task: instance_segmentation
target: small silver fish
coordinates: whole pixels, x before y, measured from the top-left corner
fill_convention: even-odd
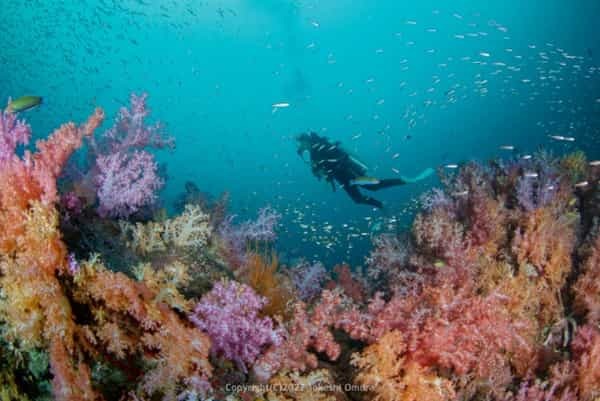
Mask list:
[[[457,169],[458,167],[458,165],[456,164],[448,164],[444,166],[445,168],[450,169]]]
[[[560,141],[564,141],[565,139],[565,137],[560,135],[549,135],[550,138],[556,140]]]
[[[591,161],[590,160],[589,165],[593,167],[600,166],[600,160],[593,160],[595,161]]]
[[[512,145],[503,145],[499,147],[502,150],[507,150],[512,151],[516,148]]]
[[[524,177],[529,178],[538,178],[538,173],[532,172],[526,172],[524,175]]]
[[[290,106],[290,104],[286,102],[282,102],[278,103],[274,103],[272,106],[272,108],[277,109],[282,108],[286,108]]]
[[[575,184],[576,189],[577,188],[581,188],[589,185],[589,182],[587,181],[582,181],[580,182]]]
[[[463,190],[465,191],[457,192],[456,192],[451,195],[459,197],[467,196],[469,193],[469,191],[468,190]]]
[[[532,156],[530,155],[526,155],[522,156],[522,159],[524,160],[528,160],[532,158]]]

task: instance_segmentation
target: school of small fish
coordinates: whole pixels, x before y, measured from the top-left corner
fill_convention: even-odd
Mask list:
[[[286,53],[285,35],[272,32],[252,32],[258,44],[251,59],[234,58],[222,60],[222,75],[211,76],[205,66],[206,54],[189,39],[190,32],[203,25],[215,43],[240,37],[247,27],[242,24],[248,10],[204,1],[97,0],[94,7],[72,7],[73,0],[32,0],[23,4],[33,14],[46,15],[19,37],[10,32],[21,31],[19,19],[7,19],[0,26],[0,37],[11,37],[0,54],[0,66],[11,73],[11,82],[28,82],[28,88],[37,85],[44,90],[44,108],[56,116],[66,109],[80,116],[97,104],[123,105],[130,87],[142,87],[150,93],[161,93],[160,107],[169,110],[194,108],[198,113],[184,117],[206,122],[211,102],[245,121],[267,121],[264,126],[249,126],[245,139],[253,145],[261,144],[265,132],[275,132],[276,143],[289,151],[289,138],[297,132],[283,133],[285,120],[322,109],[326,118],[310,120],[315,124],[337,124],[345,129],[317,126],[314,130],[339,140],[358,156],[377,150],[369,175],[401,174],[429,166],[415,166],[420,146],[431,139],[432,129],[450,145],[455,131],[439,122],[474,105],[509,104],[517,115],[533,105],[549,117],[528,128],[532,143],[566,151],[577,145],[600,144],[599,97],[593,90],[600,76],[600,69],[589,56],[574,55],[554,42],[530,43],[528,38],[512,37],[510,27],[480,14],[439,10],[432,10],[429,16],[395,16],[395,29],[373,38],[370,49],[359,57],[373,61],[374,69],[355,75],[340,73],[349,60],[343,49],[332,48],[326,36],[334,34],[330,24],[318,17],[319,3],[293,4],[289,15],[302,12],[302,18],[282,23],[283,27],[294,24],[305,33],[295,37],[297,45]],[[401,191],[403,200],[394,205],[393,218],[371,212],[366,218],[335,223],[320,217],[331,213],[332,208],[304,197],[278,196],[275,203],[284,215],[286,233],[300,232],[303,244],[311,244],[317,252],[341,252],[348,258],[359,240],[369,241],[373,233],[397,229],[398,224],[406,224],[419,207],[418,195],[423,185]],[[312,63],[331,72],[324,103],[314,91],[294,98],[271,89],[269,85],[285,86],[285,76],[293,75],[290,51],[305,64]],[[271,98],[255,109],[227,99],[228,92],[249,100],[256,94],[239,93],[227,79],[241,72],[237,64],[263,57],[278,60],[271,65],[265,62],[265,76],[246,78],[262,82]],[[534,146],[522,147],[529,141],[510,143],[502,131],[489,136],[486,131],[486,146],[497,156],[531,159]],[[288,157],[277,153],[270,167],[260,167],[280,176],[276,187],[283,193],[293,193],[298,181]],[[65,87],[96,94],[75,104],[63,98],[46,101],[46,95]],[[456,171],[469,153],[443,156],[441,152],[423,158],[436,161],[440,168]],[[154,47],[148,29],[161,31],[172,44],[168,58]],[[224,144],[223,158],[228,160],[232,173],[239,170],[239,148],[227,149]],[[23,48],[36,57],[36,68],[16,68]],[[358,95],[367,97],[368,105],[352,107]],[[197,139],[180,134],[179,142],[196,144]],[[573,93],[588,101],[587,109],[572,98]],[[531,180],[539,177],[537,172],[529,171],[523,175]],[[78,35],[70,34],[73,20],[77,21]],[[4,9],[7,16],[16,2],[7,2]],[[19,93],[27,89],[17,85],[10,90]],[[591,184],[585,181],[574,184],[577,189]],[[468,191],[459,191],[453,196],[468,197]],[[600,160],[592,160],[589,166],[600,167]],[[298,76],[295,88],[301,88],[302,76]],[[288,59],[278,58],[287,53]]]

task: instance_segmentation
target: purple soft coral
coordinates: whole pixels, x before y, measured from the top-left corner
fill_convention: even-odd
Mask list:
[[[151,154],[143,151],[137,151],[132,154],[118,153],[98,157],[96,164],[98,171],[96,178],[97,192],[99,203],[98,213],[104,217],[126,217],[136,212],[146,205],[153,203],[156,198],[156,193],[164,183],[157,173],[158,168]]]
[[[104,217],[116,217],[125,218],[156,201],[158,191],[163,185],[163,181],[158,174],[158,168],[153,155],[145,149],[149,147],[160,148],[167,147],[171,148],[175,145],[173,138],[166,138],[162,136],[162,130],[160,125],[149,126],[145,125],[145,120],[149,113],[146,103],[147,95],[143,94],[139,96],[132,94],[130,110],[122,107],[113,127],[106,132],[99,143],[91,142],[91,147],[96,156],[96,163],[93,182],[96,186],[99,203],[98,213]]]
[[[516,190],[516,195],[519,205],[529,212],[541,207],[548,205],[554,198],[559,188],[559,179],[551,159],[541,157],[532,167],[523,167],[523,176],[519,178]]]
[[[9,111],[0,111],[0,164],[5,162],[13,156],[18,145],[24,145],[28,144],[31,133],[30,127],[24,121],[18,120],[16,114]]]
[[[274,241],[276,238],[276,227],[281,215],[270,207],[265,207],[259,210],[258,216],[255,221],[246,221],[238,226],[233,225],[233,221],[236,216],[230,216],[221,223],[218,230],[220,236],[223,240],[228,248],[229,260],[232,266],[242,266],[246,260],[246,245],[248,241]]]
[[[324,266],[321,262],[316,261],[312,263],[303,260],[294,267],[290,269],[289,274],[296,288],[298,295],[301,300],[306,302],[312,300],[321,293],[323,283],[327,278],[327,272]]]
[[[162,124],[158,123],[151,126],[145,125],[145,121],[150,112],[146,102],[148,95],[145,93],[139,96],[131,93],[130,100],[131,105],[129,110],[123,106],[120,110],[114,125],[104,133],[102,140],[104,147],[112,153],[128,151],[132,149],[143,149],[148,147],[157,148],[173,148],[175,144],[173,137],[163,137]],[[93,146],[97,146],[94,142]]]
[[[257,313],[267,304],[267,299],[258,295],[249,286],[232,281],[216,283],[212,290],[204,296],[195,308],[190,320],[199,328],[204,331],[210,336],[212,343],[212,352],[223,356],[228,359],[235,361],[239,368],[246,372],[249,365],[253,364],[264,348],[270,345],[279,345],[282,340],[280,332],[274,329],[272,320],[268,317],[260,318]]]
[[[257,218],[255,221],[247,221],[240,226],[240,230],[246,239],[252,241],[272,241],[276,239],[275,229],[279,220],[281,215],[272,208],[267,206],[259,210]]]

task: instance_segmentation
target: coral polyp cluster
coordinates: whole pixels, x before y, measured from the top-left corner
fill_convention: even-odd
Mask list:
[[[580,153],[559,158],[544,153],[525,159],[465,164],[453,174],[439,173],[443,187],[428,192],[409,232],[377,237],[362,273],[345,263],[328,269],[319,261],[280,262],[275,245],[279,214],[269,206],[259,211],[256,220],[238,224],[226,213],[225,197],[212,203],[189,183],[178,215],[170,216],[154,202],[162,181],[147,147],[172,146],[157,126],[145,127],[146,97],[133,96],[131,110],[121,109],[115,125],[96,141],[92,137],[105,116],[97,109],[83,125],[66,124],[20,157],[16,147],[29,143],[30,127],[8,111],[0,115],[0,399],[113,400],[354,400],[409,401],[416,400],[595,401],[600,395],[600,227],[597,220],[600,168]],[[118,185],[102,166],[108,154],[120,159],[132,172],[118,176]],[[73,154],[85,142],[91,155],[92,165],[79,164]],[[132,180],[128,194],[117,189]],[[145,154],[144,170],[134,160]]]

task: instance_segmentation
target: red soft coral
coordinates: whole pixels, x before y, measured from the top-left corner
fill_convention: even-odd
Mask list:
[[[345,264],[341,264],[334,267],[334,271],[336,280],[327,283],[326,288],[332,290],[339,286],[344,292],[344,293],[354,301],[360,303],[364,301],[366,290],[364,285],[357,279],[353,275],[349,265]]]

